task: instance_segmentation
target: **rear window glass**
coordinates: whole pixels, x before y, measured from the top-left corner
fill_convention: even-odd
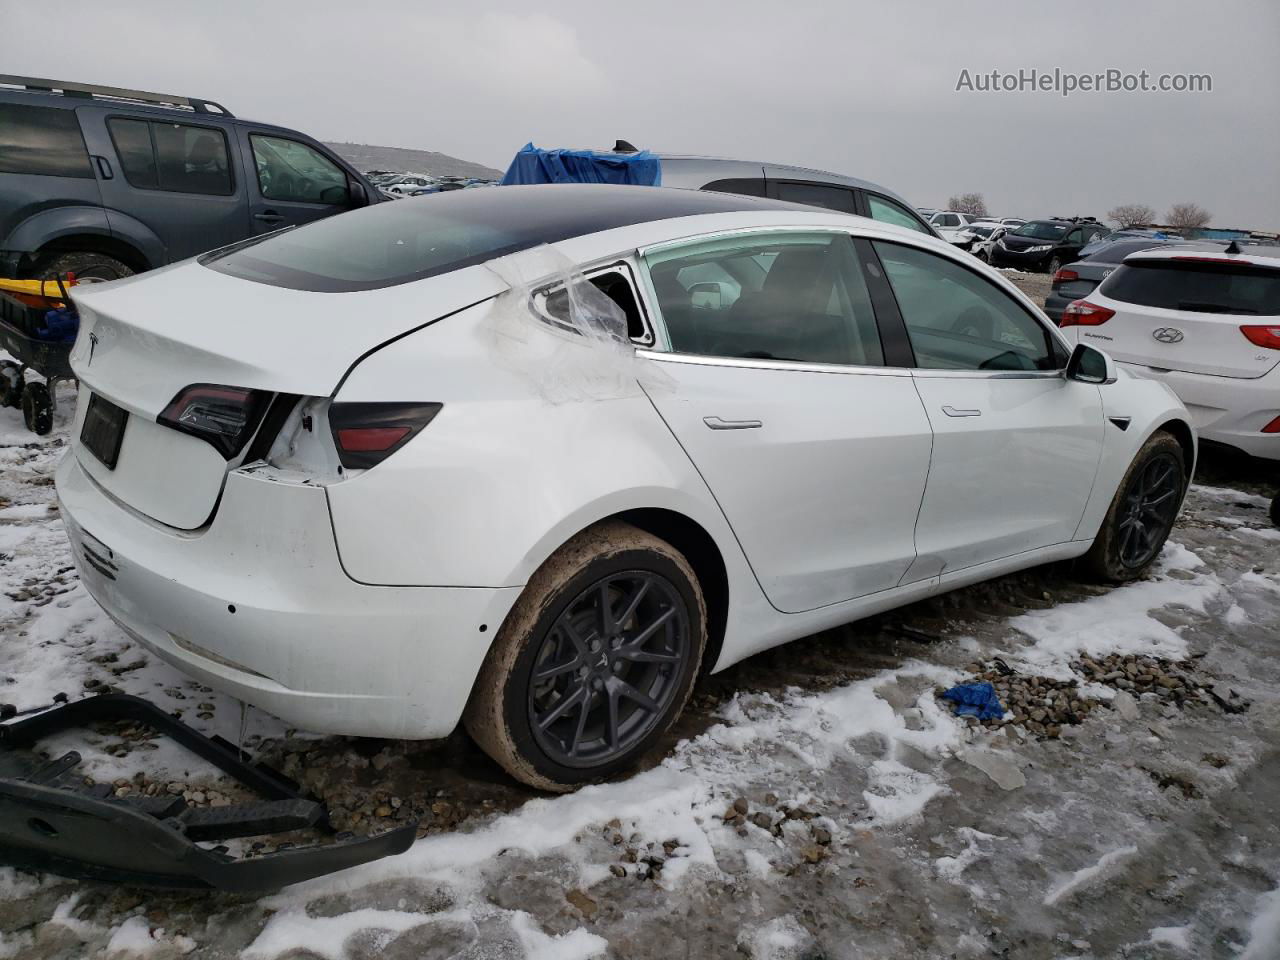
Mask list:
[[[1169,260],[1153,260],[1127,263],[1115,271],[1102,285],[1100,292],[1113,299],[1142,306],[1197,312],[1265,316],[1280,315],[1280,271],[1241,264],[1216,265],[1208,262]]]
[[[259,241],[206,255],[200,262],[219,272],[277,286],[321,292],[344,292],[386,287],[442,274],[547,243],[637,223],[701,214],[756,209],[790,209],[772,201],[726,194],[632,186],[574,185],[505,186],[482,190],[457,190],[419,198],[384,202],[268,236]]]
[[[76,116],[73,110],[0,103],[0,173],[25,174],[86,178],[92,177],[89,159]]]
[[[1066,225],[1049,222],[1030,222],[1020,227],[1014,232],[1015,236],[1046,240],[1057,240],[1064,236],[1068,229]]]

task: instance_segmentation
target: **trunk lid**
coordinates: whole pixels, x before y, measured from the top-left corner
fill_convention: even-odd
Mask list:
[[[1280,271],[1242,261],[1235,263],[1187,254],[1179,256],[1142,256],[1131,258],[1107,278],[1087,300],[1115,311],[1115,315],[1099,327],[1080,327],[1081,338],[1098,341],[1117,360],[1153,368],[1240,379],[1260,378],[1280,362],[1280,352],[1255,345],[1241,332],[1241,326],[1273,323],[1280,319]]]
[[[161,523],[184,530],[198,529],[211,520],[227,473],[238,464],[244,448],[229,460],[206,441],[156,421],[183,388],[196,384],[212,384],[303,396],[331,396],[349,369],[366,354],[402,334],[502,291],[507,285],[481,265],[421,281],[354,293],[321,293],[283,288],[228,276],[190,261],[133,278],[78,288],[73,297],[81,317],[80,332],[70,358],[81,387],[72,441],[75,456],[93,479],[124,504]],[[91,395],[99,396],[127,413],[113,467],[86,446],[82,434]]]

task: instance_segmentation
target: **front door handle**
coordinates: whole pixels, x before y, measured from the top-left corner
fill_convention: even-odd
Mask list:
[[[758,428],[762,427],[762,420],[726,420],[716,416],[703,417],[704,424],[713,430],[734,430]]]
[[[981,410],[975,409],[962,409],[954,407],[945,404],[942,408],[944,414],[950,417],[974,417],[981,416]]]
[[[279,223],[285,218],[274,211],[269,210],[264,212],[253,215],[253,219],[267,223]]]

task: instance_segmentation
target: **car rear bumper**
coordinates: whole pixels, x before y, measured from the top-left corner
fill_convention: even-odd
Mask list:
[[[1120,362],[1119,364],[1135,376],[1164,382],[1185,405],[1201,439],[1229,446],[1255,457],[1280,461],[1280,433],[1263,434],[1261,428],[1280,415],[1280,366],[1265,376],[1251,379],[1215,376],[1177,371],[1166,371],[1139,364]]]
[[[446,736],[457,724],[490,642],[520,588],[373,587],[350,580],[340,565],[323,488],[235,472],[229,477],[214,524],[197,534],[174,531],[141,517],[106,494],[82,469],[73,452],[65,456],[57,471],[57,488],[77,567],[88,592],[133,639],[184,673],[276,715],[300,728],[319,733],[422,739]]]

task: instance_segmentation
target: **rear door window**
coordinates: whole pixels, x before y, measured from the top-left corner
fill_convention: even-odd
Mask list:
[[[347,177],[344,171],[324,155],[306,144],[290,139],[255,134],[250,137],[260,190],[263,198],[283,202],[298,202],[337,205],[346,202],[348,195]],[[406,177],[400,182],[407,185],[426,186],[426,181],[418,178]]]
[[[106,123],[127,181],[134,187],[168,192],[226,196],[234,193],[234,182],[230,166],[226,136],[221,129],[194,125],[113,117]]]
[[[879,241],[872,241],[893,289],[915,355],[917,367],[925,369],[1001,371],[1043,371],[1059,369],[1065,361],[1065,350],[1053,340],[1041,324],[1006,293],[990,281],[947,258],[907,246]]]
[[[927,228],[904,208],[893,201],[875,194],[867,193],[866,195],[870,216],[874,219],[884,222],[908,228],[919,232],[929,234]]]
[[[855,195],[852,189],[822,184],[780,181],[776,183],[777,198],[781,200],[825,208],[851,214],[856,213]]]
[[[1252,316],[1280,316],[1280,271],[1244,263],[1215,263],[1208,260],[1181,259],[1129,261],[1116,270],[1100,287],[1100,292],[1111,299],[1143,306],[1186,311]]]
[[[673,352],[731,358],[883,367],[884,357],[869,294],[853,243],[848,234],[772,234],[765,236],[735,237],[655,251],[644,258]]]
[[[88,154],[74,110],[0,103],[0,173],[23,174],[84,178],[93,177]]]

